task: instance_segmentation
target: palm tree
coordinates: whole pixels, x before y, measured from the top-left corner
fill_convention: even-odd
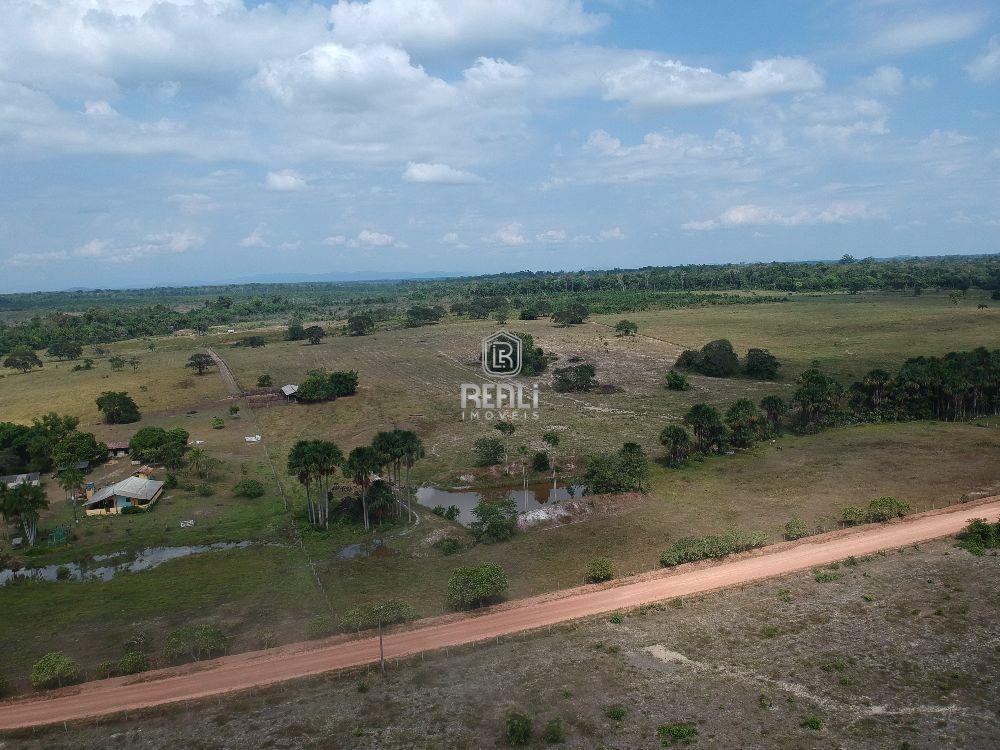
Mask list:
[[[78,523],[77,516],[77,505],[75,499],[75,491],[80,487],[83,482],[84,476],[83,472],[74,468],[64,470],[60,473],[58,481],[60,486],[67,494],[67,499],[71,504],[74,517],[74,523]]]
[[[287,472],[298,479],[306,489],[307,501],[307,515],[310,523],[316,524],[316,514],[313,503],[311,490],[314,477],[312,456],[314,441],[300,440],[294,444],[287,461]]]
[[[343,470],[346,475],[351,477],[353,481],[361,487],[362,491],[363,519],[366,532],[370,529],[367,502],[367,491],[371,483],[372,474],[377,474],[383,464],[383,459],[379,452],[370,446],[359,446],[352,450],[343,466]]]
[[[410,472],[415,463],[426,455],[423,443],[415,432],[407,430],[402,430],[401,433],[403,460],[406,470],[406,484],[408,489],[407,498],[407,509],[412,518],[412,509],[410,503],[410,497],[412,493],[412,487],[410,484]]]
[[[201,478],[205,478],[207,471],[208,461],[208,457],[204,449],[197,447],[193,447],[187,453],[187,461],[188,465],[195,474]]]
[[[8,490],[5,485],[3,492],[0,496],[0,513],[8,525],[20,524],[24,531],[29,546],[33,546],[37,535],[37,527],[40,511],[46,509],[49,505],[45,492],[40,486],[23,483],[16,486],[13,490]]]
[[[549,446],[550,452],[550,462],[552,471],[553,491],[557,490],[556,479],[556,469],[555,448],[559,446],[560,442],[560,438],[558,434],[553,432],[546,432],[543,436],[543,441]]]
[[[337,469],[344,461],[343,453],[333,441],[319,440],[313,442],[311,453],[311,463],[314,474],[319,481],[322,500],[316,503],[321,516],[320,520],[324,528],[328,528],[329,506],[329,486],[332,476],[336,473]]]

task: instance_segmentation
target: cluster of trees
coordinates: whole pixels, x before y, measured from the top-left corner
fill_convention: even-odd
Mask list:
[[[40,486],[22,483],[10,489],[5,482],[0,482],[0,518],[10,527],[21,526],[29,548],[34,545],[37,534],[37,526],[41,511],[47,509],[49,505],[44,489]]]
[[[288,456],[287,472],[298,478],[305,488],[307,497],[307,515],[311,524],[329,528],[331,483],[338,469],[361,489],[360,502],[348,497],[340,504],[339,509],[352,516],[360,515],[366,530],[370,529],[372,516],[380,520],[394,507],[402,508],[398,493],[403,485],[401,475],[405,469],[405,486],[409,487],[409,473],[415,463],[424,456],[424,446],[415,432],[396,429],[377,433],[371,445],[355,447],[346,457],[334,442],[325,440],[303,440],[296,443]],[[381,478],[382,473],[388,477],[388,481]]]
[[[42,417],[34,419],[30,426],[9,422],[0,422],[0,474],[11,474],[36,471],[44,472],[58,466],[73,465],[82,460],[95,461],[106,456],[107,447],[96,441],[93,434],[78,432],[79,418],[72,416],[63,416],[50,412]]]
[[[132,456],[148,462],[162,465],[169,469],[180,468],[184,463],[185,454],[188,450],[189,432],[179,427],[168,430],[157,426],[148,426],[140,429],[133,435],[129,442],[129,449]]]
[[[621,492],[641,492],[647,489],[649,474],[648,458],[638,443],[626,442],[618,452],[592,456],[588,459],[583,482],[586,492],[590,494],[597,494]]]
[[[549,362],[549,358],[540,346],[536,346],[532,335],[525,332],[518,332],[514,334],[522,340],[522,362],[521,375],[527,376],[531,376],[539,374],[545,371]]]
[[[105,391],[95,401],[98,409],[103,415],[104,421],[108,424],[123,424],[137,422],[141,417],[137,404],[126,391],[119,392]]]
[[[755,379],[772,380],[778,377],[779,362],[768,350],[760,348],[750,348],[742,364],[730,341],[722,338],[708,343],[699,350],[684,350],[676,362],[676,367],[696,372],[710,377],[730,377],[742,373]]]
[[[105,301],[106,307],[90,307],[72,315],[56,311],[34,316],[28,320],[14,325],[0,324],[0,354],[7,354],[22,346],[32,350],[48,349],[51,354],[60,358],[77,359],[77,347],[151,336],[164,336],[186,328],[204,333],[210,326],[265,318],[294,310],[302,305],[279,295],[264,296],[256,295],[240,299],[225,296],[207,300],[199,305],[185,305],[176,309],[165,304],[147,305],[129,304],[148,296],[109,292]],[[96,296],[88,292],[40,295],[10,295],[4,298],[13,302],[12,307],[34,306],[30,301],[36,297],[39,305],[67,307],[78,305],[78,300],[91,300]],[[169,298],[173,290],[157,289],[154,296]]]
[[[357,336],[368,335],[374,331],[376,323],[374,315],[369,312],[362,312],[357,314],[349,316],[346,323],[346,329],[349,334]]]
[[[596,369],[594,365],[589,363],[582,363],[553,369],[553,388],[560,392],[586,392],[595,389],[599,385],[596,379]]]
[[[443,318],[446,313],[445,308],[440,305],[415,305],[406,310],[406,327],[419,327],[436,323]]]
[[[306,378],[300,385],[296,395],[299,401],[310,403],[334,400],[339,397],[355,395],[358,385],[358,373],[354,371],[340,371],[328,372],[322,369],[310,371]]]

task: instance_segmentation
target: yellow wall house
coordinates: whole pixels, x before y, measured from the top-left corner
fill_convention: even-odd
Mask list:
[[[138,476],[133,476],[115,484],[104,487],[92,495],[84,504],[86,515],[96,515],[119,514],[126,508],[130,507],[147,508],[155,502],[162,493],[164,482],[151,479],[145,473]]]

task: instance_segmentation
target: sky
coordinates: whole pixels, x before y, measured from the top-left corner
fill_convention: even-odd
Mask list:
[[[387,0],[265,3],[237,0],[0,0],[0,292],[231,281],[276,274],[379,273],[479,273],[799,259],[998,252],[1000,233],[1000,7],[987,0],[778,0],[699,2],[695,0]]]

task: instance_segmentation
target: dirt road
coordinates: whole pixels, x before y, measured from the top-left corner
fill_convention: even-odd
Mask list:
[[[1000,514],[1000,495],[979,501],[915,516],[904,521],[827,534],[792,543],[781,544],[747,557],[650,573],[602,586],[584,586],[555,594],[522,600],[467,616],[431,619],[386,635],[384,645],[387,659],[478,641],[616,610],[736,585],[828,564],[852,556],[863,556],[957,533],[973,518],[996,519]],[[378,661],[378,638],[367,637],[358,639],[330,639],[229,656],[184,667],[86,683],[34,698],[0,704],[0,730],[55,723],[216,695]]]
[[[219,369],[219,373],[232,396],[241,397],[244,395],[244,391],[239,385],[234,374],[226,361],[211,347],[207,347],[206,352],[215,362]]]

